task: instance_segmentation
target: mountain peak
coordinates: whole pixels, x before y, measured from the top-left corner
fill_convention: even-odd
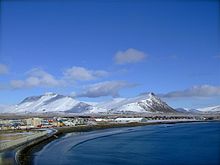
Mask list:
[[[148,94],[148,96],[150,100],[157,100],[161,102],[161,99],[158,97],[157,96],[155,93],[151,92]]]
[[[149,97],[155,97],[156,95],[152,92],[150,92],[149,95]]]
[[[155,93],[151,92],[149,94],[153,96],[155,96]]]

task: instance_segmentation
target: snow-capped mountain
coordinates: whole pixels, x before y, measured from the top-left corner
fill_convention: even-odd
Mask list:
[[[142,95],[132,98],[124,99],[126,98],[116,99],[115,99],[109,102],[102,104],[104,103],[97,105],[101,108],[104,108],[113,113],[126,112],[148,113],[175,113],[176,111],[164,102],[153,93],[151,93]]]
[[[202,113],[198,110],[196,109],[180,108],[176,108],[175,110],[178,112],[183,113],[196,114]]]
[[[200,108],[196,109],[180,108],[179,108],[174,109],[178,112],[182,113],[195,114],[209,114],[220,113],[220,105],[216,106],[215,106]]]
[[[57,113],[61,112],[70,113],[126,113],[130,112],[137,113],[175,113],[176,111],[164,102],[154,94],[152,93],[147,94],[138,96],[133,98],[116,98],[106,102],[96,103],[83,102],[75,99],[70,96],[66,96],[53,93],[46,93],[46,94],[39,96],[28,97],[18,104],[8,108],[2,112],[13,113],[51,113],[55,112]]]
[[[82,112],[87,109],[90,105],[88,105],[85,103],[83,103],[69,96],[66,96],[53,93],[47,93],[45,94],[40,96],[28,97],[25,99],[20,103],[14,106],[11,106],[8,110],[9,113],[39,113],[58,112],[75,112],[79,113]]]
[[[220,114],[220,105],[216,106],[214,106],[202,108],[199,108],[198,110],[203,113],[218,113],[219,112]]]

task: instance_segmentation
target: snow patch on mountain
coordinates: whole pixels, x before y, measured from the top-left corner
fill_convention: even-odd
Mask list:
[[[202,108],[197,109],[202,112],[220,112],[220,105],[216,106],[213,106]]]
[[[70,109],[74,106],[80,102],[76,100],[71,97],[67,96],[60,95],[53,93],[46,93],[46,94],[39,96],[33,97],[29,97],[25,99],[20,103],[10,108],[8,111],[9,112],[14,113],[12,112],[21,113],[35,113],[54,112],[61,112],[66,111]]]
[[[98,107],[103,108],[101,109],[106,109],[110,112],[114,113],[127,112],[146,113],[155,113],[159,112],[163,113],[167,112],[169,113],[173,113],[176,111],[170,107],[153,93],[150,93],[146,95],[142,95],[132,98],[122,98],[114,99],[109,102],[99,104]]]
[[[182,113],[193,114],[197,114],[202,113],[200,111],[196,109],[182,108],[176,108],[175,110],[178,112]]]

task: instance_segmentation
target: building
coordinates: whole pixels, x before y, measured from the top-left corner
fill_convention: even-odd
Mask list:
[[[26,125],[28,126],[32,126],[37,127],[41,125],[42,123],[41,124],[42,120],[41,118],[29,118],[27,119],[26,120]]]
[[[144,118],[117,118],[116,117],[115,122],[122,123],[139,123],[146,122],[148,121]]]
[[[110,120],[103,118],[95,118],[95,121],[98,122],[108,122]]]

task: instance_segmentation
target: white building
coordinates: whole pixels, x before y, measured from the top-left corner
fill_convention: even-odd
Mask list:
[[[146,122],[148,121],[144,118],[117,118],[116,117],[115,122],[122,123],[131,123],[136,122],[137,123]]]
[[[26,125],[28,126],[32,126],[36,127],[40,125],[41,125],[42,119],[43,118],[30,118],[26,119]]]
[[[109,119],[101,118],[95,118],[95,121],[98,122],[109,122],[110,120]]]
[[[63,121],[63,124],[66,126],[75,126],[77,124],[75,122],[71,121]]]

